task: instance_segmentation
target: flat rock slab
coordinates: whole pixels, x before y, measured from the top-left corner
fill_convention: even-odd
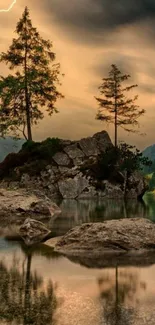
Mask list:
[[[61,211],[57,205],[53,202],[51,202],[47,197],[43,198],[40,198],[33,194],[27,192],[23,190],[8,190],[0,188],[0,214],[1,226],[6,219],[7,224],[9,224],[13,219],[16,223],[16,221],[22,219],[22,217],[26,218],[28,217],[41,218],[39,219],[46,218],[50,218],[56,214],[59,214]]]
[[[129,253],[134,252],[139,254],[140,251],[155,250],[155,224],[148,220],[143,218],[137,218],[133,219],[127,219],[106,221],[102,223],[89,223],[78,226],[70,230],[56,245],[55,249],[60,252],[70,257],[74,256],[78,257],[82,256],[83,258],[88,255],[92,258],[96,256],[102,256],[110,254],[114,256],[119,253]]]

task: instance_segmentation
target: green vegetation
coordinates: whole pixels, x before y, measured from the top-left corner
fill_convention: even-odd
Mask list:
[[[57,138],[49,138],[44,141],[39,143],[39,142],[28,141],[23,145],[22,150],[19,151],[19,153],[13,153],[8,155],[2,163],[0,163],[0,176],[1,178],[6,177],[18,177],[18,173],[27,173],[32,176],[37,175],[50,163],[52,158],[56,152],[61,151],[62,149],[61,141]],[[17,169],[18,167],[18,171],[15,176],[14,169]]]
[[[51,41],[43,39],[38,32],[37,29],[32,26],[28,8],[26,6],[22,17],[17,24],[16,30],[17,38],[14,38],[11,45],[6,53],[2,53],[0,57],[0,62],[3,62],[9,65],[10,70],[14,71],[13,75],[9,74],[6,78],[1,76],[0,81],[0,95],[1,121],[0,130],[3,135],[13,131],[16,135],[18,131],[22,131],[25,138],[32,141],[32,125],[37,124],[39,120],[43,119],[44,115],[42,108],[45,108],[50,116],[57,111],[55,104],[58,98],[63,98],[62,94],[58,91],[57,86],[60,85],[59,79],[60,75],[60,64],[52,64],[55,60],[55,54],[52,49],[53,46]],[[27,133],[25,130],[26,127]]]
[[[153,173],[152,176],[149,181],[149,187],[150,191],[151,191],[155,190],[155,173]]]
[[[103,82],[99,88],[101,96],[105,98],[95,97],[99,104],[99,108],[97,118],[98,119],[105,122],[114,124],[115,132],[115,139],[114,137],[115,148],[118,144],[118,127],[122,127],[125,130],[129,132],[135,132],[132,127],[138,126],[138,118],[146,112],[142,109],[141,111],[135,102],[139,96],[135,96],[132,100],[126,97],[126,93],[138,85],[125,86],[122,84],[126,81],[127,82],[131,75],[123,75],[119,70],[116,65],[112,65],[112,67],[109,73],[109,78],[103,78]]]
[[[89,170],[89,174],[94,177],[100,180],[103,179],[109,179],[117,181],[123,181],[123,178],[121,176],[121,172],[126,172],[128,176],[132,173],[137,170],[143,170],[143,166],[150,166],[151,162],[148,158],[144,157],[142,153],[135,147],[127,144],[126,143],[122,143],[119,147],[116,147],[112,146],[106,150],[103,154],[99,156],[98,161],[95,163],[91,163],[91,162],[81,167],[81,170],[84,171]]]

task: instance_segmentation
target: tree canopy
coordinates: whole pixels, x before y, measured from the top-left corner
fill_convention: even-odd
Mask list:
[[[54,64],[56,57],[53,51],[53,45],[51,41],[43,39],[35,27],[33,27],[28,8],[26,7],[23,14],[16,27],[17,38],[14,38],[7,52],[0,55],[0,62],[4,62],[8,65],[9,69],[14,71],[14,74],[10,74],[6,77],[0,77],[0,96],[1,118],[1,133],[4,133],[9,130],[16,131],[22,128],[23,134],[27,139],[32,140],[32,125],[37,124],[39,120],[43,119],[44,115],[42,108],[45,108],[50,116],[57,111],[55,106],[57,99],[61,98],[64,96],[59,92],[58,87],[60,84],[60,64]]]
[[[124,86],[124,82],[127,82],[131,75],[122,74],[120,70],[113,64],[107,78],[103,78],[101,86],[99,88],[101,97],[95,97],[99,105],[99,109],[96,118],[105,122],[114,124],[115,132],[115,146],[117,146],[118,140],[118,127],[120,126],[125,130],[129,132],[134,132],[134,127],[139,125],[138,118],[145,113],[145,109],[139,109],[139,106],[135,104],[138,97],[137,95],[132,99],[128,98],[125,94],[138,85]]]

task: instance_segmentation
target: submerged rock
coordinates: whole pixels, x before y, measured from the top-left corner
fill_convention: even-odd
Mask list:
[[[56,250],[68,256],[76,256],[78,257],[83,256],[87,257],[91,254],[91,258],[98,256],[99,257],[104,255],[114,255],[122,253],[125,254],[131,252],[137,253],[143,250],[155,250],[155,224],[150,221],[146,219],[140,218],[136,218],[134,219],[130,219],[114,220],[106,221],[102,223],[89,223],[78,226],[72,229],[58,242],[56,246]]]
[[[42,222],[29,218],[27,218],[24,223],[20,228],[19,230],[19,234],[23,239],[25,243],[25,244],[29,246],[34,244],[39,243],[46,239],[51,232],[52,231],[48,230]]]

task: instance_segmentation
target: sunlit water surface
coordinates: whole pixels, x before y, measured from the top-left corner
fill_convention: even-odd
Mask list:
[[[140,325],[147,324],[151,325],[155,324],[155,265],[151,265],[146,267],[130,267],[132,266],[121,267],[117,265],[113,268],[98,269],[94,267],[90,269],[78,264],[72,262],[68,259],[53,252],[52,248],[44,244],[36,246],[32,249],[27,249],[22,242],[11,241],[1,238],[0,241],[0,325],[6,324],[21,325],[31,324],[42,325],[118,325]],[[126,203],[113,201],[101,202],[86,201],[80,202],[67,201],[62,203],[63,213],[56,219],[52,223],[53,231],[56,235],[60,235],[64,233],[69,229],[77,224],[85,222],[91,222],[124,217],[145,217],[154,220],[155,202],[151,197],[147,197],[144,204],[142,204],[132,201]]]

